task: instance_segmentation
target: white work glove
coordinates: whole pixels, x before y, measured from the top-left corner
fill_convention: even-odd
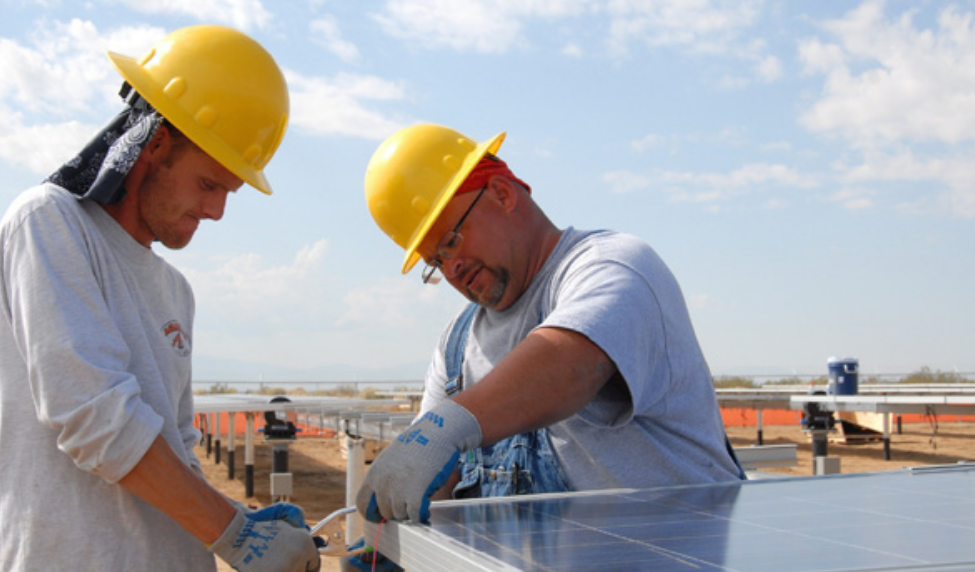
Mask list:
[[[479,446],[482,440],[481,428],[475,417],[461,405],[448,400],[434,408],[404,431],[384,449],[372,464],[357,495],[357,508],[371,522],[381,522],[383,518],[402,521],[408,518],[414,523],[429,522],[430,497],[446,482],[456,466],[460,453]]]
[[[249,518],[243,511],[238,511],[219,539],[210,547],[211,551],[239,572],[318,572],[320,568],[320,554],[308,529],[293,526],[285,519],[261,521]]]

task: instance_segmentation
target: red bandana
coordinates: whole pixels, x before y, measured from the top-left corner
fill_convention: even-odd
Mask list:
[[[483,157],[460,186],[454,194],[458,195],[469,192],[477,191],[485,187],[492,176],[499,175],[505,176],[523,186],[530,194],[531,190],[528,185],[519,179],[513,174],[504,161],[493,157]]]

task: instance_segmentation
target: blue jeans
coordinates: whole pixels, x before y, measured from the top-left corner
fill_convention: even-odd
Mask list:
[[[571,490],[553,449],[546,428],[537,431],[519,434],[501,441],[491,446],[481,447],[467,452],[461,459],[460,465],[461,479],[454,491],[454,498],[481,498],[554,492],[562,492]]]

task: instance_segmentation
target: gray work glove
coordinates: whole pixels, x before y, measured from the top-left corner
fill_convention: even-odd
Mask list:
[[[260,521],[249,518],[243,511],[238,511],[219,539],[210,547],[211,551],[239,572],[318,572],[320,568],[320,555],[308,529],[293,526],[283,519]]]
[[[437,406],[415,422],[388,445],[372,464],[357,495],[357,508],[371,522],[381,522],[383,518],[402,520],[408,518],[415,523],[429,523],[430,498],[448,479],[456,466],[460,453],[479,446],[482,440],[481,428],[477,420],[467,409],[450,400]]]

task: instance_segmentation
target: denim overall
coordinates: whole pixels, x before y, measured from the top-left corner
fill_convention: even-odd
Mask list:
[[[491,446],[482,447],[466,452],[460,462],[461,480],[453,492],[455,498],[481,498],[551,492],[572,491],[562,470],[550,441],[548,430],[544,428],[536,431],[519,434],[501,441]],[[472,303],[458,319],[449,336],[445,350],[446,371],[448,380],[445,388],[449,397],[463,389],[462,370],[466,340],[474,314],[479,307]],[[738,469],[738,478],[742,480],[748,479],[726,434],[725,448]]]
[[[474,449],[463,454],[459,466],[461,478],[453,493],[455,498],[481,498],[553,492],[571,491],[551,444],[547,429],[543,429],[519,434],[500,441],[492,445]],[[445,388],[449,397],[463,390],[462,369],[466,340],[474,314],[479,307],[472,303],[458,319],[450,334],[445,351],[446,370],[448,381]]]

